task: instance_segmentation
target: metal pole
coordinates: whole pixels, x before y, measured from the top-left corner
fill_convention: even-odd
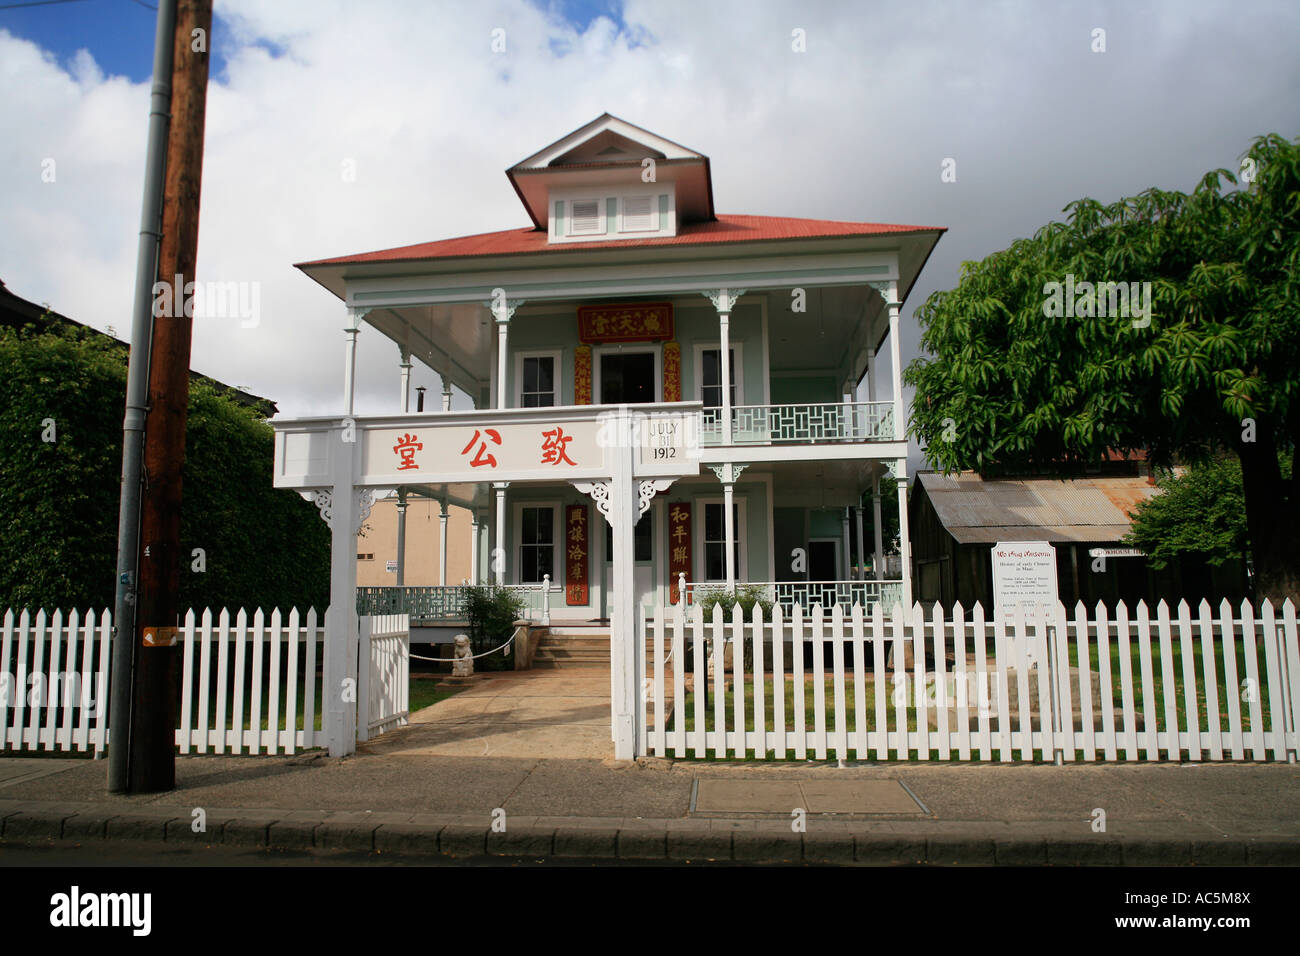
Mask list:
[[[110,730],[108,784],[109,792],[124,792],[128,786],[137,576],[143,440],[148,397],[149,350],[152,331],[153,286],[157,276],[157,260],[160,241],[167,140],[170,120],[171,83],[176,0],[160,0],[156,23],[155,50],[141,222],[139,234],[124,424],[123,454],[110,689]]]

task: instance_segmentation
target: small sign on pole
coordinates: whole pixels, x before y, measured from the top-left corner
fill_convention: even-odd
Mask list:
[[[386,571],[389,573],[396,573],[398,568],[398,562],[395,560],[386,560]]]

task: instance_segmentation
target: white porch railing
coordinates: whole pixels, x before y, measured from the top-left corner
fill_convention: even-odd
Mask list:
[[[902,580],[840,580],[834,581],[757,582],[737,582],[736,588],[760,588],[764,599],[780,607],[788,615],[797,606],[809,613],[816,604],[828,609],[838,605],[847,609],[856,604],[868,608],[875,603],[889,608],[902,601]],[[688,602],[695,603],[702,592],[727,591],[724,582],[698,582],[685,584]]]
[[[442,621],[455,622],[468,620],[468,591],[471,586],[462,584],[444,586],[358,587],[357,609],[360,615],[407,614],[412,620],[423,623]],[[542,583],[505,585],[505,588],[517,594],[524,602],[523,616],[528,620],[549,625],[551,600],[563,590],[551,583],[548,574]]]
[[[773,444],[805,444],[827,442],[893,441],[899,439],[894,420],[894,404],[890,402],[857,402],[851,403],[758,405],[732,406],[732,445]],[[725,441],[721,408],[704,408],[702,414],[701,445],[720,445]]]

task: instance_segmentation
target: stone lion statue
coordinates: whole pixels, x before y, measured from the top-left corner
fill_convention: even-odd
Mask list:
[[[452,676],[457,677],[465,677],[472,676],[474,671],[472,654],[468,635],[461,633],[454,638],[454,646]]]

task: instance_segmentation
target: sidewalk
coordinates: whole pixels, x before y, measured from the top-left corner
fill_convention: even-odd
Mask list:
[[[993,765],[857,764],[842,769],[823,763],[733,765],[650,759],[622,765],[609,760],[413,754],[397,750],[334,760],[316,753],[282,758],[179,757],[175,792],[119,797],[105,793],[106,762],[81,759],[0,757],[0,863],[5,846],[110,840],[253,846],[328,854],[338,850],[421,856],[606,859],[891,864],[1300,864],[1300,766],[1282,764],[1194,765]],[[805,804],[806,833],[792,830],[794,801]],[[206,813],[206,832],[191,830],[196,807]],[[1106,832],[1093,832],[1094,809],[1105,811]]]

